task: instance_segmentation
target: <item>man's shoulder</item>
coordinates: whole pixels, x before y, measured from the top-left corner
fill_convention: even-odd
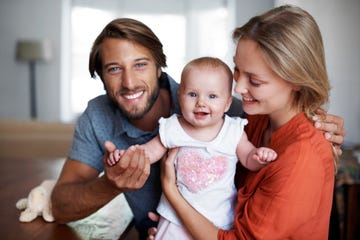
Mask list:
[[[112,122],[114,118],[117,114],[116,107],[108,97],[107,95],[100,95],[90,100],[85,110],[81,115],[79,119],[83,124],[87,122],[90,124],[102,125],[106,125]]]
[[[107,95],[105,93],[104,95],[100,95],[90,100],[89,99],[88,106],[89,107],[95,107],[100,105],[101,106],[106,106],[111,104],[111,102]]]
[[[89,101],[85,111],[88,114],[104,114],[115,113],[115,112],[117,108],[115,104],[110,100],[108,96],[104,94],[96,97],[90,100]]]

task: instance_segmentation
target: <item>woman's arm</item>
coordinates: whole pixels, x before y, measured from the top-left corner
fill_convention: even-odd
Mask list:
[[[250,178],[247,182],[247,187],[240,189],[238,195],[241,206],[237,210],[233,229],[226,231],[219,229],[188,204],[177,189],[174,165],[175,152],[171,151],[167,159],[163,161],[161,178],[165,195],[185,227],[194,239],[258,239],[262,238],[271,239],[283,239],[295,234],[299,236],[313,231],[313,226],[316,222],[317,217],[321,218],[322,223],[318,232],[322,234],[327,228],[327,224],[323,224],[330,212],[326,209],[331,206],[333,182],[333,174],[332,161],[325,161],[328,166],[324,166],[324,158],[321,153],[310,151],[312,145],[299,143],[286,148],[286,153],[282,154],[279,159],[260,172],[256,173],[248,172]],[[317,161],[302,161],[298,159],[317,159]],[[329,151],[325,159],[331,159],[332,155]],[[323,173],[326,168],[326,174]]]
[[[176,183],[176,180],[174,164],[175,156],[179,149],[171,149],[167,158],[162,161],[161,176],[163,191],[169,202],[172,206],[176,212],[183,223],[185,228],[189,231],[190,235],[195,239],[200,240],[204,239],[205,240],[217,239],[218,228],[213,225],[210,221],[195,210],[182,196],[178,190]]]

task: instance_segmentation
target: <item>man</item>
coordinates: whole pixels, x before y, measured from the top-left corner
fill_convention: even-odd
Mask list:
[[[107,94],[93,99],[89,103],[87,108],[78,121],[75,131],[73,144],[57,183],[52,193],[52,209],[54,217],[58,222],[65,223],[83,218],[95,212],[119,194],[124,193],[134,215],[136,227],[142,240],[146,238],[148,228],[155,224],[147,217],[149,211],[155,211],[161,194],[161,187],[159,173],[159,163],[150,165],[142,150],[135,148],[128,149],[124,154],[120,162],[112,167],[107,167],[104,163],[109,151],[115,150],[115,146],[110,145],[104,146],[104,141],[109,140],[115,143],[117,148],[126,149],[131,145],[145,143],[158,134],[158,120],[162,117],[167,117],[174,113],[180,113],[177,97],[178,84],[162,70],[166,65],[166,57],[163,52],[161,43],[154,33],[142,23],[131,19],[116,19],[108,24],[96,39],[90,53],[89,70],[92,77],[98,75],[104,84]],[[318,122],[320,129],[339,135],[327,135],[332,142],[341,144],[345,133],[342,119],[336,116],[328,115],[324,122]],[[228,114],[233,116],[242,114],[241,104],[239,100],[234,99],[233,104]],[[104,175],[98,176],[104,170]]]

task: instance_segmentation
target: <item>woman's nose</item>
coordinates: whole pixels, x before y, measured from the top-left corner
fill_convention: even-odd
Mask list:
[[[247,82],[245,78],[247,78],[244,75],[240,74],[236,80],[235,78],[235,83],[234,92],[240,94],[245,93],[249,90],[247,90],[247,85],[246,81]]]

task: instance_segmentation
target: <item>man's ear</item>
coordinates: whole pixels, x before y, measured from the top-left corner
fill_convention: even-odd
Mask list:
[[[161,67],[157,67],[157,76],[158,80],[160,77],[162,72]]]

